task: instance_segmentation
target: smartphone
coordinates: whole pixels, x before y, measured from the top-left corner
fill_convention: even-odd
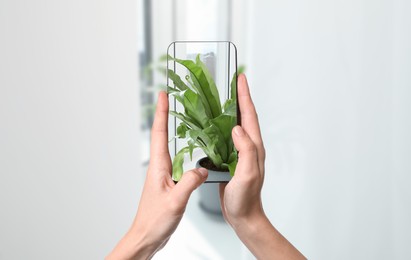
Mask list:
[[[167,91],[169,98],[169,149],[173,167],[172,179],[177,183],[186,171],[193,168],[203,167],[208,169],[208,177],[205,183],[228,183],[234,174],[238,159],[238,155],[233,143],[231,133],[234,126],[240,123],[239,109],[237,99],[237,47],[230,41],[177,41],[171,43],[167,50]]]

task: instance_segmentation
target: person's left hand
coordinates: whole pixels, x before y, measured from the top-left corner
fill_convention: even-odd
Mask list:
[[[168,149],[168,100],[166,92],[160,92],[159,96],[152,130],[151,143],[150,162],[137,214],[131,228],[106,259],[145,259],[150,258],[160,249],[164,246],[177,227],[183,215],[189,198],[192,192],[207,179],[208,172],[205,168],[194,169],[183,174],[182,178],[176,185],[171,177],[172,166]]]

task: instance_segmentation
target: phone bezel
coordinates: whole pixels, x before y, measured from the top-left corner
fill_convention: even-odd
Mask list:
[[[176,57],[176,51],[175,44],[189,44],[191,43],[196,44],[207,43],[205,44],[212,43],[228,43],[228,61],[230,61],[230,57],[231,45],[234,49],[234,63],[236,78],[235,76],[236,84],[236,96],[237,104],[236,108],[237,112],[237,125],[241,125],[241,112],[239,107],[238,96],[238,70],[237,51],[237,47],[233,42],[229,41],[174,41],[169,44],[167,51],[167,71],[166,69],[167,86],[169,86],[170,82],[168,75],[169,64],[170,62],[169,58],[170,48],[174,45],[173,57]],[[219,172],[209,171],[208,177],[205,183],[227,183],[231,180],[232,176],[228,173],[224,172],[225,173]],[[174,64],[173,68],[174,72],[176,67],[176,62],[174,60],[173,64]],[[174,126],[176,126],[176,119],[174,116]],[[177,149],[175,141],[175,148],[174,146],[175,152]],[[230,91],[230,87],[228,83],[228,91]],[[228,73],[228,77],[230,77],[230,73]],[[174,127],[175,132],[177,127]],[[176,104],[175,100],[173,104]],[[176,183],[178,181],[173,181]],[[169,94],[167,91],[167,95]],[[175,107],[172,109],[176,109]],[[174,133],[176,136],[176,132]]]

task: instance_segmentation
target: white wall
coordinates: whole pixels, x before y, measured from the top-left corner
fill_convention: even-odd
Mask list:
[[[117,1],[81,0],[67,1],[56,0],[36,1],[23,1],[1,0],[0,5],[0,259],[100,259],[108,253],[128,227],[135,213],[143,174],[140,170],[139,147],[139,98],[137,86],[136,7],[135,1]]]
[[[410,259],[411,223],[411,193],[409,187],[411,180],[411,61],[411,35],[410,2],[405,0],[391,1],[329,1],[325,0],[305,1],[252,1],[249,9],[251,13],[247,70],[252,91],[258,111],[267,152],[267,168],[264,192],[264,205],[274,224],[310,259]]]
[[[233,28],[233,38],[239,41],[239,59],[245,61],[253,96],[258,110],[267,152],[267,172],[263,195],[265,208],[274,223],[304,254],[313,259],[411,259],[411,221],[411,193],[409,189],[411,168],[411,48],[411,5],[407,0],[350,1],[268,1],[262,1],[248,1],[245,10],[246,25]],[[139,99],[137,86],[136,9],[134,1],[27,1],[2,0],[0,4],[0,259],[100,259],[110,250],[127,228],[134,215],[144,174],[140,169],[139,150]],[[204,216],[188,217],[168,246],[187,238],[185,231],[203,227]],[[153,43],[165,50],[168,43],[160,40]],[[153,22],[156,28],[163,22],[158,15]],[[226,247],[227,251],[239,251],[238,247]],[[237,12],[232,19],[242,19]],[[164,38],[170,37],[170,31],[166,30]],[[190,201],[191,208],[198,207]]]

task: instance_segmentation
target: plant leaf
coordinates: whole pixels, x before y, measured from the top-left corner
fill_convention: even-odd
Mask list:
[[[177,89],[176,88],[168,87],[167,90],[168,90],[168,94],[172,96],[179,102],[182,104],[183,104],[184,96],[184,92]]]
[[[231,135],[232,129],[235,126],[236,122],[236,117],[223,114],[218,117],[210,120],[210,123],[215,126],[216,129],[218,129],[217,134],[221,136],[219,138],[222,143],[222,144],[218,146],[221,156],[226,163],[234,147]]]
[[[228,163],[230,163],[234,161],[237,161],[238,159],[238,153],[236,149],[233,149],[233,150],[230,155],[228,161]]]
[[[185,123],[183,121],[177,128],[177,134],[178,138],[184,138],[186,137],[186,133],[188,129]]]
[[[190,74],[197,92],[201,98],[201,102],[204,104],[205,110],[207,114],[210,118],[215,118],[221,114],[221,104],[218,96],[214,96],[213,91],[211,89],[206,76],[204,72],[202,67],[191,60],[182,60],[170,57],[170,59],[174,60],[185,67],[190,71]]]
[[[197,143],[201,146],[206,146],[205,142],[204,141],[204,140],[199,139],[200,133],[201,135],[202,130],[197,130],[192,129],[188,130],[187,134],[192,141]],[[199,142],[200,141],[202,142]]]
[[[178,181],[181,179],[183,172],[184,154],[188,152],[189,152],[189,147],[184,147],[177,153],[173,160],[172,169],[172,178],[174,181]]]
[[[186,90],[188,87],[181,79],[179,75],[178,75],[172,70],[168,69],[168,76],[173,82],[177,89],[178,88],[180,90]]]
[[[223,163],[223,165],[228,167],[229,171],[231,176],[234,176],[235,171],[237,164],[238,161],[236,160],[234,161],[233,161],[230,163]]]
[[[192,162],[192,158],[193,150],[196,148],[198,148],[198,146],[196,146],[194,141],[193,140],[189,140],[188,142],[189,146],[189,151],[190,159]]]
[[[195,62],[191,60],[182,60],[170,58],[185,67],[189,72],[184,81],[174,71],[168,70],[169,78],[174,82],[174,88],[169,87],[168,91],[184,108],[184,113],[179,113],[175,111],[170,111],[170,114],[182,121],[177,129],[177,138],[186,138],[188,146],[181,149],[177,154],[173,160],[173,180],[179,180],[183,173],[184,154],[188,152],[192,160],[193,150],[200,147],[213,163],[220,169],[228,169],[233,176],[234,174],[238,158],[231,136],[232,128],[237,124],[237,104],[236,100],[237,82],[237,73],[234,73],[230,86],[230,93],[231,97],[221,106],[218,90],[214,80],[205,64],[200,60],[200,56],[197,54]]]
[[[221,167],[221,164],[227,160],[228,159],[227,152],[227,146],[223,135],[221,131],[215,124],[211,124],[208,128],[204,129],[204,133],[208,136],[210,140],[207,144],[207,148],[209,149],[210,157],[210,158],[217,167]],[[218,157],[215,155],[219,155]],[[221,162],[220,160],[221,157]]]
[[[193,122],[191,118],[186,117],[184,114],[174,111],[169,111],[170,115],[174,116],[181,120],[183,122],[188,126],[193,129],[200,129],[202,128],[195,123],[197,122]]]
[[[172,95],[173,94],[180,93],[180,90],[177,89],[169,86],[167,86],[167,93]]]
[[[216,100],[218,104],[218,107],[221,107],[220,98],[218,90],[214,80],[206,65],[201,61],[199,53],[196,58],[196,64],[201,67],[202,70],[208,82],[208,83],[210,90],[210,91]]]
[[[174,88],[170,88],[172,92],[170,92],[172,96],[176,98],[176,100],[182,104],[184,108],[185,117],[198,126],[204,128],[209,126],[209,120],[205,111],[205,109],[197,94],[188,88],[183,91],[178,91]]]
[[[198,123],[202,128],[206,128],[209,124],[209,120],[206,114],[205,109],[202,103],[199,99],[199,95],[188,89],[184,91],[184,95],[183,104],[186,116],[190,117],[194,121]]]
[[[231,99],[227,99],[223,106],[223,114],[235,117],[237,116],[236,104],[235,100]]]
[[[233,74],[230,86],[230,99],[232,99],[236,101],[237,85],[237,75],[238,75],[242,74],[245,70],[245,68],[244,66],[240,66],[237,71]]]
[[[220,140],[218,137],[216,137],[211,128],[216,128],[212,126],[208,127],[209,128],[198,130],[194,130],[192,129],[188,130],[187,134],[192,141],[197,145],[197,147],[201,148],[204,152],[217,167],[220,167],[223,162],[221,156],[218,151],[217,146],[217,145]]]
[[[235,72],[233,75],[230,86],[230,99],[232,99],[236,100],[237,96],[236,97],[237,93],[237,75],[239,75]]]
[[[213,164],[219,168],[221,168],[221,166],[223,162],[223,160],[220,153],[217,151],[216,146],[218,140],[217,139],[213,139],[212,142],[207,144],[208,145],[202,148],[204,152],[207,156],[213,163]]]

